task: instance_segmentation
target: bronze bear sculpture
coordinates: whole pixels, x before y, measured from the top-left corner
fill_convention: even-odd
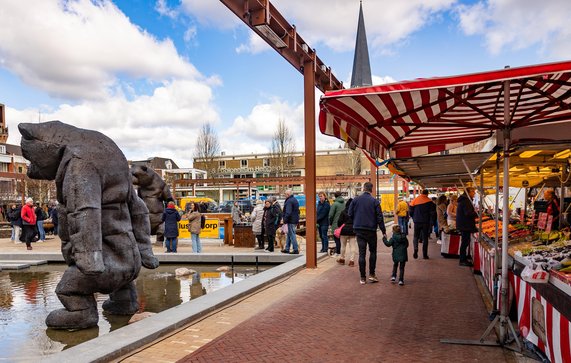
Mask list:
[[[46,326],[58,329],[82,329],[98,325],[97,305],[94,292],[109,294],[109,298],[103,303],[103,309],[111,314],[132,315],[139,309],[134,281],[142,266],[152,269],[158,267],[158,261],[153,254],[150,238],[150,226],[147,207],[137,195],[132,184],[127,160],[121,151],[111,139],[98,132],[79,128],[57,121],[51,121],[38,124],[24,123],[17,125],[22,136],[21,145],[23,156],[31,163],[27,172],[28,176],[34,179],[55,180],[57,191],[59,226],[62,254],[68,266],[56,288],[56,294],[65,308],[53,311],[46,317]]]

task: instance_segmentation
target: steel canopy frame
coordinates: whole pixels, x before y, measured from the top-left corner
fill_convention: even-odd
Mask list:
[[[390,152],[392,157],[409,157],[447,150],[487,138],[495,131],[500,132],[503,139],[503,185],[509,186],[509,158],[512,129],[547,123],[562,124],[562,132],[571,130],[571,61],[554,63],[457,76],[416,80],[371,87],[328,92],[321,98],[319,122],[321,132],[344,140],[352,145],[365,149],[374,157]],[[501,273],[501,311],[478,342],[458,341],[453,343],[485,344],[484,338],[499,320],[500,326],[499,344],[505,346],[508,342],[507,328],[516,336],[508,314],[508,224],[503,222]],[[504,187],[502,215],[504,221],[509,221],[509,187]]]

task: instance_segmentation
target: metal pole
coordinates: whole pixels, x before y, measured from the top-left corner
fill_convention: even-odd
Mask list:
[[[501,274],[502,278],[501,283],[500,339],[501,345],[506,342],[507,334],[506,327],[508,316],[508,293],[509,289],[508,280],[508,240],[509,210],[509,156],[510,138],[511,138],[509,126],[510,120],[510,81],[504,81],[504,123],[505,127],[503,131],[504,144],[503,181],[503,209],[502,238],[502,265]]]
[[[305,143],[305,186],[304,186],[306,197],[306,268],[317,268],[316,229],[316,136],[315,105],[315,60],[304,63],[304,109]]]
[[[499,250],[499,229],[498,225],[499,215],[499,201],[500,169],[500,154],[498,151],[496,161],[496,189],[494,217],[496,221],[495,228],[495,233],[494,256],[494,281],[493,302],[494,310],[498,310],[497,300],[498,290],[498,263],[500,260],[498,256]]]

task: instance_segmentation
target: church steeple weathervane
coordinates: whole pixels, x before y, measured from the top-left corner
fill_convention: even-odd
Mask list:
[[[352,77],[351,78],[351,87],[370,86],[372,85],[372,80],[370,63],[368,49],[366,34],[364,20],[362,5],[362,1],[360,1],[360,6],[357,32],[353,65]]]

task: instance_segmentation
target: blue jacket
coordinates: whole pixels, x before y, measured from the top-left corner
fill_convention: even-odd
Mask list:
[[[329,200],[326,200],[322,202],[320,201],[317,206],[317,217],[316,222],[321,226],[329,226],[329,217],[330,205],[328,201]]]
[[[164,238],[174,238],[178,237],[178,221],[180,221],[181,217],[177,210],[174,208],[166,208],[162,216],[162,220],[164,223]]]
[[[386,235],[386,229],[382,212],[379,201],[373,197],[370,193],[365,192],[353,200],[349,207],[348,214],[353,219],[353,229],[357,231],[360,230],[376,231],[377,227]]]
[[[299,214],[300,216],[299,208],[299,204],[296,198],[292,194],[285,200],[284,204],[283,215],[283,219],[284,223],[289,224],[299,224]]]

